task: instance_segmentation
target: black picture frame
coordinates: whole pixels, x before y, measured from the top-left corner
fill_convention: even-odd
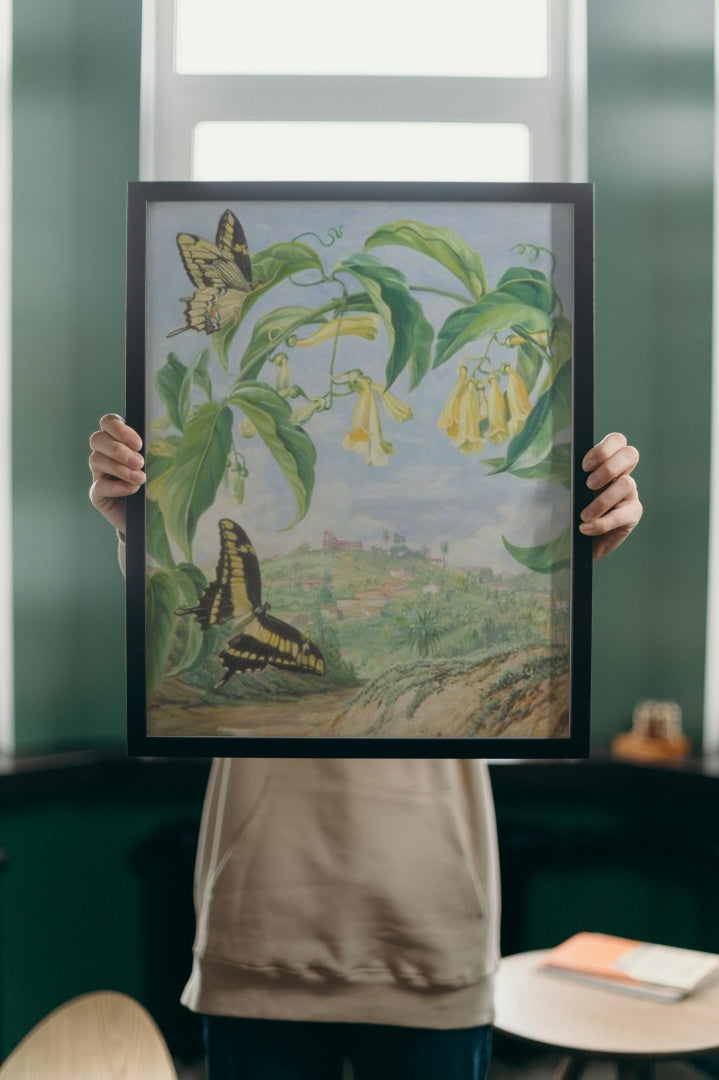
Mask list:
[[[591,184],[554,184],[554,183],[227,183],[227,182],[132,182],[128,189],[126,420],[142,436],[145,449],[160,446],[160,452],[148,456],[148,487],[127,501],[127,705],[128,705],[127,744],[130,755],[207,757],[205,756],[360,757],[392,758],[392,757],[577,758],[589,754],[590,652],[591,651],[591,541],[578,532],[579,513],[590,500],[580,463],[585,452],[593,444],[593,323],[594,323],[594,300],[593,299],[593,190]],[[540,491],[536,485],[544,484],[550,503],[555,498],[554,488],[548,489],[560,473],[568,492],[555,497],[564,500],[566,521],[562,524],[569,531],[568,554],[550,565],[565,568],[543,574],[522,565],[516,579],[509,579],[509,572],[492,570],[490,565],[482,581],[482,568],[459,566],[451,569],[444,547],[444,566],[437,555],[435,541],[426,540],[424,548],[413,547],[414,538],[395,533],[394,536],[401,535],[413,566],[421,566],[421,575],[393,578],[393,585],[401,584],[395,591],[401,600],[389,602],[382,593],[378,601],[381,611],[395,611],[385,622],[392,623],[395,636],[400,625],[407,630],[397,654],[405,650],[403,663],[392,671],[400,673],[402,677],[413,679],[415,670],[433,673],[428,678],[450,680],[450,661],[455,661],[462,669],[457,679],[473,679],[480,668],[463,661],[463,650],[473,633],[479,646],[477,655],[483,657],[477,664],[487,664],[502,653],[498,643],[495,649],[486,643],[492,641],[492,620],[485,618],[483,624],[478,613],[475,622],[472,596],[482,596],[483,611],[490,602],[510,607],[515,603],[520,613],[522,603],[535,621],[546,628],[537,631],[537,649],[545,651],[530,654],[537,659],[537,676],[526,675],[524,667],[513,677],[510,669],[498,670],[494,680],[488,676],[474,679],[477,686],[483,686],[486,692],[480,696],[483,720],[477,720],[474,730],[479,733],[458,735],[438,731],[437,734],[396,734],[397,723],[387,703],[397,693],[400,675],[393,681],[391,672],[382,673],[387,687],[381,709],[389,709],[388,734],[355,734],[358,720],[324,721],[317,730],[323,734],[289,734],[281,723],[276,735],[263,719],[264,699],[258,697],[256,706],[244,701],[237,706],[232,699],[223,700],[225,723],[217,724],[214,719],[218,713],[207,687],[182,682],[182,675],[188,678],[187,670],[172,675],[173,694],[177,695],[179,686],[180,704],[173,705],[169,691],[161,703],[147,706],[158,699],[158,691],[148,700],[148,673],[156,680],[160,669],[161,687],[169,685],[165,672],[171,669],[178,650],[190,648],[183,639],[193,637],[191,652],[196,648],[199,634],[201,651],[208,652],[206,631],[202,629],[203,620],[208,623],[207,629],[220,636],[223,627],[213,625],[209,609],[217,611],[221,599],[216,595],[209,598],[201,580],[195,581],[196,595],[194,600],[187,595],[187,582],[176,567],[187,564],[187,547],[181,552],[167,529],[160,545],[164,552],[167,565],[154,562],[148,552],[148,528],[154,529],[158,511],[166,528],[165,512],[174,520],[177,515],[174,502],[179,479],[168,495],[170,485],[159,478],[164,464],[156,465],[163,452],[170,456],[170,469],[175,469],[179,477],[178,446],[187,439],[187,428],[193,415],[196,419],[201,403],[213,406],[205,412],[214,411],[216,403],[206,396],[209,381],[196,369],[189,381],[184,377],[204,348],[211,348],[238,316],[232,305],[244,305],[248,302],[240,295],[242,273],[237,277],[234,267],[248,269],[242,254],[232,253],[232,244],[238,247],[240,236],[232,233],[233,217],[222,218],[226,210],[243,223],[252,252],[260,252],[253,262],[267,276],[264,280],[256,276],[245,292],[258,291],[255,315],[247,315],[236,332],[235,344],[244,330],[246,332],[243,357],[245,360],[251,343],[260,337],[256,323],[279,309],[262,307],[265,295],[284,311],[285,308],[307,309],[307,296],[324,273],[324,282],[330,277],[320,266],[330,265],[350,233],[365,212],[367,229],[374,238],[391,226],[391,237],[383,234],[377,244],[373,241],[368,249],[358,248],[359,254],[370,258],[370,271],[366,262],[359,264],[355,255],[352,263],[357,275],[353,279],[355,294],[352,303],[359,320],[356,335],[347,334],[338,318],[346,318],[351,307],[331,308],[322,316],[302,327],[303,339],[334,319],[333,339],[327,347],[336,355],[348,340],[355,351],[360,343],[379,352],[386,371],[380,384],[376,365],[371,373],[347,376],[347,383],[330,382],[329,398],[339,414],[343,407],[346,433],[342,445],[337,440],[337,454],[325,453],[324,460],[344,469],[368,462],[373,438],[377,456],[385,456],[388,441],[384,434],[368,433],[367,424],[373,426],[378,403],[396,408],[394,416],[383,419],[385,431],[391,427],[393,439],[402,429],[408,406],[414,400],[408,386],[440,369],[438,341],[452,316],[456,316],[449,329],[458,334],[452,340],[451,333],[445,333],[451,349],[463,333],[472,353],[468,365],[474,365],[472,376],[467,365],[462,375],[463,359],[457,368],[454,400],[443,399],[448,412],[445,414],[445,429],[436,431],[429,423],[423,441],[416,434],[412,438],[418,456],[422,453],[419,442],[437,438],[437,455],[449,453],[444,439],[452,435],[456,461],[452,461],[450,473],[460,479],[448,480],[446,486],[455,492],[456,500],[463,498],[469,508],[468,485],[461,478],[467,475],[456,471],[471,459],[479,462],[494,456],[495,461],[502,461],[495,455],[505,453],[504,464],[509,460],[508,447],[525,433],[528,425],[535,424],[541,419],[536,413],[541,397],[552,418],[561,414],[558,431],[561,440],[551,442],[548,458],[526,465],[532,458],[521,454],[513,466],[514,472],[496,467],[494,477],[488,467],[477,467],[486,491],[495,483],[515,483],[517,491]],[[247,684],[247,693],[264,693],[264,678],[272,688],[276,682],[282,683],[282,689],[271,690],[269,699],[276,704],[276,711],[285,708],[288,718],[296,716],[298,700],[307,714],[311,710],[299,690],[293,699],[283,682],[318,685],[308,667],[287,674],[280,669],[285,657],[299,655],[304,658],[295,663],[320,664],[320,660],[310,658],[314,651],[321,657],[323,671],[330,672],[327,644],[324,651],[312,643],[312,633],[297,630],[295,643],[282,639],[275,653],[271,653],[270,631],[275,626],[268,621],[269,612],[265,611],[264,620],[270,630],[264,629],[262,617],[257,623],[248,608],[258,603],[256,582],[254,601],[244,608],[244,624],[239,626],[241,634],[218,644],[227,683],[217,694],[227,694],[231,676],[237,686]],[[270,370],[267,349],[264,365],[251,364],[254,385],[267,380],[269,410],[278,431],[282,429],[279,443],[257,431],[256,419],[265,417],[256,402],[241,421],[239,416],[233,417],[233,429],[244,423],[243,435],[267,453],[268,467],[275,470],[275,479],[260,482],[260,473],[244,478],[242,471],[248,471],[236,455],[224,471],[230,470],[232,481],[254,482],[253,506],[260,506],[263,483],[268,490],[278,478],[289,479],[287,490],[292,490],[297,503],[302,499],[302,479],[296,475],[302,471],[302,452],[311,440],[294,411],[290,415],[286,406],[277,404],[277,397],[286,390],[284,402],[293,407],[307,405],[306,413],[312,413],[312,406],[305,397],[292,398],[293,389],[280,386],[283,361],[274,362]],[[497,371],[505,369],[489,355],[492,349],[499,354],[504,347],[515,358],[521,355],[527,361],[523,376],[531,400],[529,416],[516,421],[514,433],[507,438],[506,446],[490,445],[478,456],[462,452],[476,448],[467,442],[459,446],[463,434],[458,432],[460,406],[471,410],[460,382],[472,382],[473,402],[479,401],[480,415],[483,417],[479,429],[487,431],[487,390],[501,388]],[[425,318],[434,331],[432,367],[427,367],[427,360],[417,360],[421,348],[405,348],[401,356],[397,336],[403,334],[402,315],[397,313],[405,300],[412,318],[420,320],[416,305],[426,301],[426,294],[443,292],[458,294],[451,300],[448,296],[445,319],[435,325],[431,318]],[[472,252],[482,254],[479,243],[475,246],[462,234],[456,240],[458,215],[473,224],[467,229],[472,236],[488,214],[487,221],[498,222],[487,226],[487,234],[515,240],[514,251],[507,250],[507,270],[491,284],[470,278],[475,271]],[[485,315],[488,303],[478,307],[484,295],[499,292],[499,307],[508,296],[520,312],[522,303],[544,309],[549,329],[542,329],[541,315],[522,314],[525,323],[509,322],[502,330],[490,330],[494,323]],[[442,648],[436,645],[436,634],[443,634],[448,643],[458,624],[451,605],[461,598],[465,606],[463,644],[447,659],[441,672]],[[295,274],[277,278],[277,289],[274,295],[268,284],[283,252],[289,252],[294,258],[298,250],[289,246],[306,244],[318,257],[313,270],[313,257],[300,255]],[[417,291],[407,275],[407,266],[430,263],[443,288],[427,287],[425,293]],[[549,700],[556,690],[560,704],[566,703],[566,715],[561,712],[563,726],[556,727],[554,735],[548,733],[552,721],[552,709],[558,708],[545,704],[546,722],[542,728],[542,709],[536,698],[544,694],[541,687],[549,681]],[[501,712],[511,707],[507,703],[513,693],[537,722],[533,729],[540,734],[529,734]],[[259,544],[255,545],[264,570],[273,570],[277,584],[270,588],[283,597],[279,605],[283,617],[287,615],[289,579],[280,572],[280,563],[265,561]],[[377,565],[388,566],[396,555],[399,563],[401,545],[390,538],[365,552],[368,565],[371,557]],[[181,433],[157,415],[176,391],[183,393],[184,420],[174,408],[177,421],[187,425]],[[333,618],[335,627],[341,624],[340,602],[334,594],[335,609],[312,600],[330,639]],[[472,333],[461,328],[469,322],[472,326],[489,325],[489,331],[495,335],[481,357],[478,344],[465,336]],[[539,238],[522,233],[527,221],[545,221],[560,250]],[[157,658],[158,641],[165,642],[168,621],[175,623],[174,635],[163,668]],[[529,615],[516,618],[508,632],[499,618],[497,636],[507,632],[526,636]],[[303,570],[304,578],[295,583],[297,596],[304,587],[322,589],[317,573]],[[490,700],[500,717],[496,735],[487,735],[486,705]],[[255,535],[252,516],[248,519],[242,509],[242,530],[232,534],[231,543],[236,547],[240,542],[237,537]],[[240,559],[245,580],[244,591],[247,592],[248,575],[259,574],[259,563],[255,566],[234,553],[235,564]],[[412,472],[406,472],[394,481],[400,494],[420,485],[412,483]],[[436,599],[436,612],[431,618],[444,619],[449,628],[431,629],[430,615],[427,616],[422,630],[421,618],[424,612],[434,612],[432,605]],[[272,656],[265,669],[231,671],[228,676],[228,664],[255,665]],[[297,550],[307,551],[308,564],[319,565],[319,547],[299,545]],[[285,355],[298,352],[287,344],[287,323],[277,316]],[[219,552],[219,537],[211,564],[206,556],[204,574],[211,586],[214,581],[212,568]],[[179,366],[169,372],[167,356],[179,340]],[[276,222],[276,239],[263,248],[255,239],[257,233],[271,234]],[[262,634],[261,652],[259,659],[248,659],[257,639],[246,633]],[[244,726],[229,734],[227,717],[242,715]],[[166,372],[164,396],[160,395],[156,375],[160,363]],[[402,234],[398,222],[422,223],[419,231]],[[560,296],[554,277],[562,274],[566,292],[572,295],[568,304],[567,299]],[[522,522],[542,513],[541,502],[523,512]],[[537,597],[531,601],[517,597],[525,587],[518,580],[527,578],[527,596],[536,588]],[[561,408],[558,404],[557,372],[549,369],[552,364],[563,374]],[[376,324],[378,336],[373,342],[360,337],[363,332],[368,333],[371,321]],[[358,485],[364,476],[389,476],[386,470],[367,470],[358,474]],[[561,674],[548,676],[549,664],[561,656]],[[506,370],[507,389],[503,391],[506,416],[512,416],[509,405],[509,374]],[[375,505],[360,485],[355,490],[361,492],[365,511]],[[368,421],[356,420],[361,398],[366,406]],[[306,216],[307,228],[290,229],[287,224]],[[217,223],[224,220],[225,238],[218,249]],[[217,348],[209,361],[200,360],[198,366],[221,363]],[[525,559],[538,559],[542,542],[532,546],[533,555],[519,555]],[[174,320],[167,318],[168,296],[174,297]],[[276,465],[284,450],[291,456],[285,460],[285,474]],[[560,609],[560,616],[552,609],[545,625],[542,621],[541,608]],[[218,670],[218,653],[208,654],[208,670],[213,665]],[[160,604],[156,597],[169,580],[171,587]],[[412,641],[412,649],[418,649],[416,660],[407,658],[408,641]],[[332,388],[339,388],[352,402],[341,402],[339,389],[336,398],[332,396]],[[370,678],[355,686],[354,693],[366,692]],[[345,558],[345,548],[331,549],[333,558]],[[349,610],[361,590],[342,601]],[[416,730],[427,732],[429,720],[417,721]],[[290,427],[303,433],[296,437],[302,445],[296,449]],[[543,462],[552,479],[538,479]],[[181,256],[178,234],[186,236],[185,253]],[[456,546],[465,550],[467,541],[457,533]],[[352,706],[341,706],[340,716],[352,715]],[[259,723],[253,727],[246,719],[258,712]],[[458,350],[452,355],[452,364],[441,365],[445,374],[457,359]],[[325,413],[334,422],[332,412],[322,406],[320,419],[325,420]],[[406,615],[412,596],[416,601],[414,614]],[[196,705],[190,708],[190,697],[182,700],[183,685]],[[531,385],[531,376],[540,364],[537,384]],[[413,731],[407,707],[405,730]],[[447,521],[463,520],[463,514],[448,515]],[[292,629],[292,615],[279,625]],[[391,635],[387,639],[386,650],[393,657]],[[527,270],[526,276],[511,273],[523,266]],[[391,263],[387,263],[388,247],[379,245],[391,243]],[[522,644],[515,646],[517,658],[524,654]],[[184,501],[182,523],[190,516]],[[402,414],[390,395],[401,399]],[[437,255],[438,238],[447,243]],[[314,700],[328,702],[329,698],[314,694]],[[424,632],[424,656],[418,642]],[[477,310],[484,319],[472,324]],[[390,503],[387,492],[383,491],[385,509]],[[548,592],[540,579],[551,579]],[[415,699],[422,699],[418,685],[414,690]],[[428,211],[433,211],[433,222],[426,223]],[[353,222],[352,228],[346,229],[344,217]],[[411,717],[421,713],[422,700]],[[559,343],[561,329],[566,337],[563,345]],[[173,331],[178,335],[167,341],[165,336]],[[528,636],[526,650],[535,649]],[[426,580],[420,595],[418,580]],[[155,532],[152,533],[152,544],[158,546]],[[432,296],[431,304],[445,302]],[[356,455],[345,454],[346,449],[356,450]],[[332,591],[331,587],[322,594],[326,599]],[[222,539],[224,545],[229,534],[227,528]],[[325,524],[324,519],[318,515],[318,526]],[[365,616],[368,620],[375,618],[376,612]],[[148,630],[148,618],[156,629]],[[440,599],[449,597],[442,609]],[[243,438],[235,431],[232,440]],[[340,256],[346,267],[348,256]],[[392,293],[392,281],[396,284],[396,294]],[[520,371],[520,360],[516,360],[516,371]],[[214,513],[214,502],[206,514]],[[563,424],[568,409],[569,423]],[[567,360],[564,354],[569,348],[571,354]],[[444,407],[437,396],[437,408]],[[353,440],[365,439],[365,446]],[[348,619],[355,616],[354,610],[349,611]],[[550,542],[542,541],[549,552]],[[385,269],[377,269],[377,259]],[[440,715],[445,705],[437,705]],[[397,370],[391,369],[392,356]],[[427,570],[418,560],[425,559]],[[424,521],[419,515],[411,521]],[[502,575],[507,574],[505,590]],[[393,465],[403,448],[392,459]],[[389,522],[384,532],[391,533]],[[520,733],[507,735],[502,730]],[[261,388],[252,393],[265,394]],[[525,495],[517,494],[518,503]],[[207,475],[198,468],[197,475]],[[314,535],[319,535],[322,529],[318,527]],[[210,528],[201,522],[197,527]],[[338,378],[332,370],[331,380]],[[453,547],[446,543],[451,555]],[[196,326],[187,325],[194,319]],[[405,462],[404,470],[412,467]],[[311,419],[317,423],[317,413]],[[554,558],[550,551],[546,559]],[[286,556],[271,556],[280,560]],[[183,450],[185,460],[189,451]],[[230,558],[225,551],[225,562]],[[521,461],[525,462],[523,475]]]

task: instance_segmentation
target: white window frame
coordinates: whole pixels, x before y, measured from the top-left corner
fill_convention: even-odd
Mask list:
[[[586,180],[586,0],[549,0],[549,75],[545,78],[491,78],[295,76],[179,75],[174,72],[174,34],[175,0],[143,0],[143,24],[140,176],[146,180],[186,180],[192,178],[192,151],[194,126],[203,121],[242,120],[268,121],[285,120],[396,121],[499,123],[523,123],[529,127],[532,144],[532,179],[548,181]]]
[[[0,429],[4,451],[0,456],[0,506],[5,507],[0,535],[0,752],[12,753],[15,746],[14,709],[13,610],[11,515],[12,500],[11,491],[11,240],[12,62],[12,0],[0,0],[0,238],[0,375]]]

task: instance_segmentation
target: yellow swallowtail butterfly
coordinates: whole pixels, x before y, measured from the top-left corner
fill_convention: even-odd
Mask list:
[[[223,212],[218,225],[215,243],[193,234],[181,233],[177,235],[177,245],[184,268],[196,291],[189,297],[183,298],[185,325],[168,333],[169,338],[190,329],[208,334],[214,333],[239,316],[245,297],[253,290],[253,279],[250,255],[243,227],[235,215],[228,209]]]
[[[246,532],[236,523],[226,518],[219,521],[220,551],[214,580],[208,585],[195,607],[178,609],[178,615],[194,614],[203,629],[235,619],[242,632],[231,639],[220,655],[226,673],[213,689],[219,689],[236,673],[263,669],[270,664],[282,670],[321,675],[325,673],[325,660],[319,648],[295,627],[271,615],[269,604],[262,602],[260,566],[255,550]]]

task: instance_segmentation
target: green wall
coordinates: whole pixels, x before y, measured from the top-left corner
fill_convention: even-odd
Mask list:
[[[16,694],[18,750],[29,751],[55,746],[117,742],[123,737],[123,584],[113,564],[113,534],[88,503],[87,439],[102,411],[123,411],[124,231],[126,182],[137,176],[141,0],[102,5],[90,0],[24,0],[14,4],[13,421]]]
[[[17,728],[19,750],[118,742],[123,739],[122,580],[114,568],[112,533],[88,505],[87,438],[102,411],[123,411],[124,185],[137,174],[140,0],[111,5],[84,0],[23,0],[15,5],[14,144],[14,514]],[[713,4],[706,0],[680,5],[664,0],[589,0],[590,178],[597,183],[597,434],[623,429],[643,452],[638,477],[646,507],[645,522],[630,543],[596,570],[593,731],[599,744],[626,725],[638,697],[674,696],[684,708],[690,733],[699,735],[702,705],[706,570],[709,426],[713,97]]]
[[[49,794],[30,793],[0,800],[0,840],[7,863],[0,876],[0,1059],[16,1046],[20,1039],[54,1008],[78,995],[100,989],[115,989],[141,1000],[168,1034],[166,1024],[191,963],[191,848],[180,873],[165,853],[165,829],[175,838],[187,822],[190,832],[199,820],[203,776],[185,792],[168,790],[163,784],[153,793],[148,783],[138,787],[136,779],[82,784]],[[56,778],[49,773],[47,783],[51,789]],[[182,894],[172,895],[175,882]]]
[[[710,428],[714,3],[704,0],[678,4],[662,0],[589,0],[589,177],[596,183],[597,301],[596,434],[623,430],[643,453],[637,475],[646,512],[641,527],[621,551],[597,567],[595,579],[593,734],[600,743],[629,723],[633,704],[640,698],[668,697],[678,700],[685,712],[686,726],[696,743],[700,739],[704,670]]]

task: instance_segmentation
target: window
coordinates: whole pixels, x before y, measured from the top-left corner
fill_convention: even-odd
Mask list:
[[[440,76],[540,78],[548,75],[548,0],[442,0],[440,24],[437,5],[426,0],[364,0],[352,18],[338,19],[335,0],[307,0],[301,5],[276,0],[260,5],[224,0],[176,0],[175,69],[178,74],[333,75],[425,77]],[[411,35],[411,48],[402,47]],[[237,42],[248,45],[238,49]]]
[[[583,130],[586,38],[583,0],[445,0],[440,8],[426,0],[365,0],[351,18],[338,19],[331,0],[272,0],[261,6],[235,0],[145,0],[143,19],[142,172],[143,179],[269,179],[564,180],[584,178]]]
[[[371,121],[212,121],[196,124],[192,146],[193,180],[269,180],[281,173],[283,180],[310,180],[322,179],[367,181],[387,179],[385,169],[390,162],[392,179],[410,181],[420,176],[427,181],[449,181],[459,179],[510,180],[529,180],[531,153],[529,128],[522,124],[490,124]]]

